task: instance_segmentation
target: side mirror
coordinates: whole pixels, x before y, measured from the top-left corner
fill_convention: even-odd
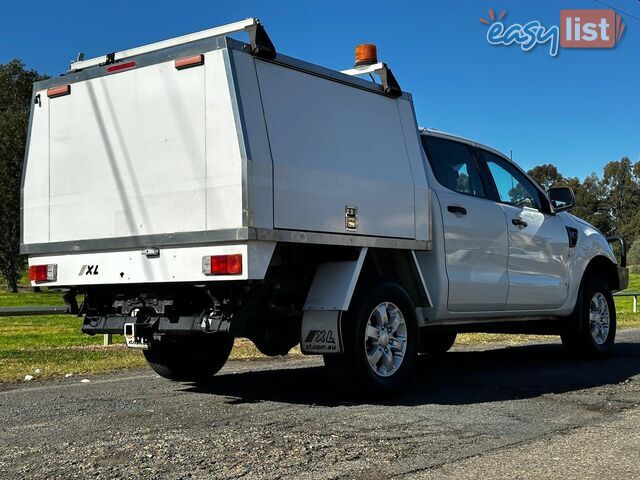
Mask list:
[[[574,207],[576,202],[575,197],[573,190],[569,187],[563,186],[559,186],[557,187],[552,187],[547,191],[552,207],[555,212],[566,211],[570,210]]]

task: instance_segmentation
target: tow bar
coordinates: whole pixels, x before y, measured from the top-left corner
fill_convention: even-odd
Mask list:
[[[126,345],[127,347],[145,350],[149,348],[149,344],[148,337],[143,335],[145,329],[148,329],[148,325],[143,324],[139,325],[135,323],[124,323],[124,334]]]

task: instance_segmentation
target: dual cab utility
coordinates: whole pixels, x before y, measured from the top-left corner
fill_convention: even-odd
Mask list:
[[[151,367],[164,378],[202,382],[215,374],[227,360],[235,337],[249,337],[265,355],[283,355],[299,343],[304,354],[322,354],[331,373],[346,384],[381,394],[396,391],[408,378],[418,354],[446,352],[460,332],[515,332],[559,334],[569,350],[598,357],[611,351],[617,328],[612,292],[627,286],[627,270],[617,262],[609,242],[594,227],[568,213],[575,201],[571,190],[563,187],[544,191],[502,153],[468,140],[417,127],[411,95],[402,91],[387,65],[377,62],[373,46],[359,46],[357,67],[340,73],[279,54],[258,20],[249,20],[89,60],[77,59],[65,75],[35,83],[23,188],[22,252],[28,255],[32,285],[69,288],[66,300],[80,317],[86,334],[124,333],[128,346],[142,348]],[[226,36],[237,31],[249,32],[249,44]],[[74,303],[77,293],[85,295],[81,306]]]

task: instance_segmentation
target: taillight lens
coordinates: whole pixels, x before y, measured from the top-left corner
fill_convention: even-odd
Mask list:
[[[204,275],[238,275],[242,274],[242,254],[230,254],[232,255],[227,255],[205,256],[202,263],[203,271]]]
[[[33,265],[29,267],[29,277],[30,281],[42,282],[47,281],[56,281],[57,277],[57,264],[49,264],[47,265]]]

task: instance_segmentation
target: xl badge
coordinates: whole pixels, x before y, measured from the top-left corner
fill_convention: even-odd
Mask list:
[[[78,275],[78,276],[91,275],[98,275],[99,273],[98,269],[99,265],[83,265]]]

